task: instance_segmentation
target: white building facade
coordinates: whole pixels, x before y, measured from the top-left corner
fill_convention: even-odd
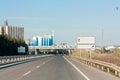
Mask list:
[[[4,26],[0,26],[0,34],[4,34],[16,39],[24,39],[24,27],[12,26],[6,25],[2,25]]]

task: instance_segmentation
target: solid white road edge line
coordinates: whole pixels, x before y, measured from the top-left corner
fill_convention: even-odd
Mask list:
[[[63,56],[64,59],[68,62],[80,73],[86,80],[91,80],[81,71],[72,63],[66,58]]]

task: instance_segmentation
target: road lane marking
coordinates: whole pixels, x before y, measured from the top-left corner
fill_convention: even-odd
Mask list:
[[[26,76],[32,72],[30,71],[29,71],[24,74],[22,75],[25,76]]]
[[[21,80],[21,79],[34,71],[47,63],[53,59],[52,57],[51,59],[49,59],[45,61],[41,64],[33,68],[29,71],[24,74],[20,77],[15,80]],[[43,63],[44,63],[44,64],[43,65]]]
[[[35,67],[37,68],[41,67],[39,66],[39,65]]]
[[[46,62],[41,63],[44,65]]]
[[[63,57],[66,61],[70,63],[81,75],[87,80],[90,80],[84,73],[77,68],[74,64],[70,62],[67,58]]]

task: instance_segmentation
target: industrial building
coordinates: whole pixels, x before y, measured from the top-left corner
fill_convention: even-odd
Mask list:
[[[33,42],[32,46],[52,46],[54,43],[54,35],[46,34],[48,35],[40,36],[34,36],[33,38]]]
[[[44,35],[42,38],[42,46],[52,46],[53,44],[53,36],[51,35]]]
[[[33,39],[33,46],[42,46],[42,37],[40,36],[34,36]]]

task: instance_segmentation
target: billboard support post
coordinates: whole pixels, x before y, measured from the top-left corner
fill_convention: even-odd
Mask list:
[[[90,59],[92,59],[92,51],[94,48],[94,44],[90,49]]]
[[[82,55],[81,50],[81,48],[80,51],[80,58],[82,58],[81,53]]]
[[[78,37],[77,40],[77,47],[80,51],[80,59],[82,56],[81,51],[82,49],[86,49],[89,50],[89,58],[92,59],[92,50],[95,49],[95,40],[96,42],[95,37]]]
[[[92,52],[90,48],[90,59],[92,59]]]

